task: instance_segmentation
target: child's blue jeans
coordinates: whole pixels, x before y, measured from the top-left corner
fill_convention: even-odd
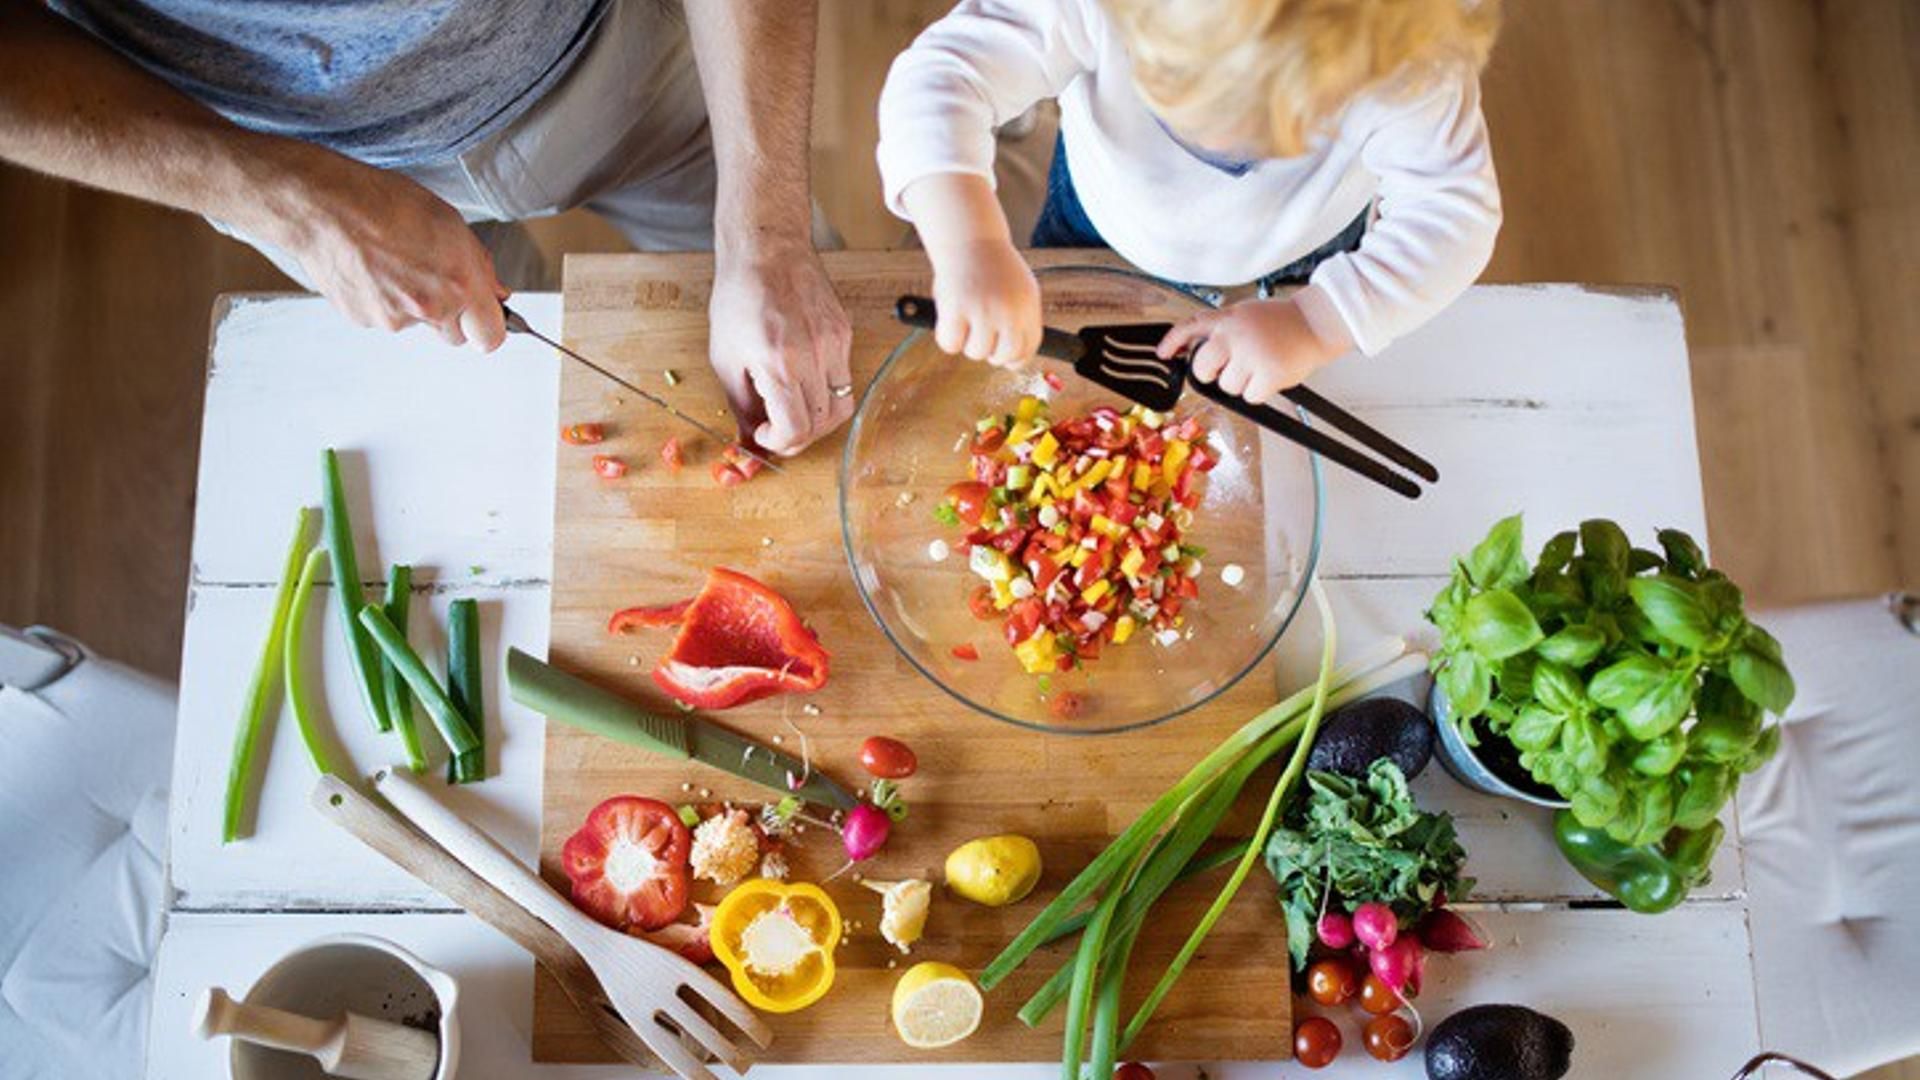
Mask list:
[[[1057,141],[1049,173],[1046,199],[1030,239],[1033,248],[1104,247],[1108,246],[1086,214],[1077,195],[1068,166],[1063,141]],[[1258,283],[1263,296],[1279,286],[1304,285],[1320,263],[1336,254],[1357,249],[1365,232],[1368,214],[1363,211],[1354,221],[1326,243],[1298,259],[1262,277]],[[1212,292],[1184,283],[1172,283],[1190,292]]]

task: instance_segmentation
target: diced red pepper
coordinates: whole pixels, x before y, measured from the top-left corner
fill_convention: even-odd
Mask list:
[[[1065,388],[1064,382],[1055,372],[1050,371],[1043,373],[1043,380],[1048,387],[1055,392],[1062,392]]]
[[[594,445],[605,440],[604,426],[599,423],[588,422],[569,425],[562,429],[561,437],[564,442],[574,445]]]
[[[951,647],[951,654],[954,658],[964,661],[977,661],[980,657],[977,647],[970,643],[965,643]]]
[[[660,458],[668,469],[676,471],[681,468],[684,462],[681,441],[676,435],[667,439],[662,445],[660,451]]]
[[[626,475],[628,471],[628,467],[625,462],[618,458],[607,455],[594,455],[592,459],[592,465],[596,473],[606,479],[618,479]]]
[[[732,488],[744,483],[749,478],[736,466],[724,461],[715,461],[710,468],[710,473],[714,481],[723,488]]]

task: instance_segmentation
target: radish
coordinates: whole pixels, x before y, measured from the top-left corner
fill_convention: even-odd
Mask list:
[[[841,828],[844,849],[849,859],[855,863],[870,858],[883,848],[890,834],[891,820],[887,813],[868,802],[861,802],[848,812]]]
[[[1397,918],[1391,908],[1385,903],[1372,901],[1360,905],[1353,913],[1351,921],[1354,935],[1362,945],[1371,950],[1379,951],[1393,944],[1398,934]]]
[[[1353,920],[1345,913],[1334,910],[1328,910],[1319,917],[1316,928],[1318,939],[1327,947],[1337,950],[1343,950],[1353,945],[1355,938]]]
[[[1436,908],[1423,918],[1415,929],[1415,935],[1427,950],[1439,953],[1451,953],[1489,948],[1490,942],[1484,933],[1469,919],[1445,908]]]
[[[1367,954],[1371,972],[1391,989],[1404,998],[1412,991],[1417,991],[1424,964],[1423,952],[1417,940],[1411,935],[1396,938],[1386,945],[1372,950]]]

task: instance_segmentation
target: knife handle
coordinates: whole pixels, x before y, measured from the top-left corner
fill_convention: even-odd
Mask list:
[[[895,318],[904,325],[931,331],[937,325],[938,313],[934,301],[929,298],[911,295],[902,295],[895,302]],[[1037,350],[1039,355],[1074,364],[1084,354],[1084,346],[1079,336],[1050,327],[1043,327],[1042,338]]]
[[[692,755],[684,721],[647,712],[622,697],[555,668],[515,648],[509,648],[507,663],[507,685],[510,698],[550,719],[665,756],[685,760]]]

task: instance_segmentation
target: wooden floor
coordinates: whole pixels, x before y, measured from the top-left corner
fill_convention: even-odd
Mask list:
[[[1511,21],[1484,85],[1509,216],[1488,279],[1671,284],[1686,306],[1715,556],[1757,599],[1777,603],[1920,583],[1920,56],[1920,6],[1906,0],[1533,0],[1508,5]],[[266,263],[194,220],[0,168],[0,448],[0,623],[49,622],[145,669],[171,675],[178,662],[209,305],[216,293],[283,285]],[[927,0],[825,0],[814,160],[819,201],[853,247],[891,246],[904,230],[880,209],[872,160],[873,102],[890,56],[945,5]],[[568,216],[540,232],[552,248],[608,246],[605,230]]]

